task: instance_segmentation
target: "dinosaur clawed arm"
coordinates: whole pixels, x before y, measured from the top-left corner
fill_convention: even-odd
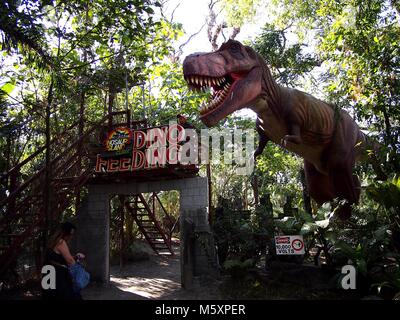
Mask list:
[[[290,142],[296,144],[300,144],[303,142],[300,133],[300,126],[296,124],[293,124],[290,131],[291,134],[287,135],[284,136],[281,141],[282,146],[286,147],[288,142]]]
[[[269,140],[269,139],[266,135],[260,124],[259,119],[257,119],[256,124],[256,129],[259,136],[259,142],[258,146],[254,152],[253,154],[253,158],[256,163],[256,158],[260,155],[261,155],[267,144]]]
[[[290,142],[296,144],[301,144],[302,142],[302,138],[300,136],[292,135],[285,135],[281,140],[281,144],[285,147],[286,147],[288,142]]]
[[[259,144],[255,151],[254,150],[253,156],[255,162],[256,160],[256,158],[260,155],[261,155],[267,144],[269,140],[266,136],[260,136]]]

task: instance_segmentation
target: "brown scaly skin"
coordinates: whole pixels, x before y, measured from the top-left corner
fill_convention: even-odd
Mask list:
[[[211,86],[214,91],[214,99],[205,110],[200,110],[200,118],[204,124],[210,127],[237,110],[247,107],[255,111],[258,115],[256,126],[260,139],[254,156],[261,154],[268,141],[272,141],[303,157],[306,177],[311,197],[320,205],[335,198],[345,199],[349,202],[338,213],[341,219],[348,219],[351,214],[351,204],[357,203],[360,195],[360,184],[358,179],[352,172],[356,161],[365,156],[367,138],[348,114],[344,110],[336,111],[333,106],[301,91],[280,86],[275,81],[262,57],[249,47],[230,39],[215,52],[191,54],[183,62],[183,71],[185,79],[193,89],[203,89]]]

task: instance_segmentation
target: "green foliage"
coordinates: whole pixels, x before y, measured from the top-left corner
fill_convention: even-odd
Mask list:
[[[254,236],[257,227],[251,222],[249,213],[242,210],[237,210],[237,204],[226,199],[220,199],[215,218],[212,226],[219,253],[220,263],[223,264],[226,259],[242,262],[252,258],[255,262],[258,258],[258,244]]]
[[[384,144],[381,148],[388,153],[388,162],[385,166],[388,172],[399,172],[399,123],[400,119],[399,108],[400,98],[399,94],[400,84],[398,75],[400,70],[399,47],[400,39],[399,8],[394,1],[368,0],[349,1],[275,1],[275,6],[279,7],[281,12],[274,23],[280,25],[290,25],[292,32],[311,46],[315,47],[316,54],[322,62],[323,72],[320,77],[322,81],[327,99],[332,101],[354,113],[357,120]]]
[[[399,197],[400,187],[398,179],[391,180],[384,183],[375,183],[367,187],[366,194],[363,205],[356,209],[354,216],[345,228],[342,228],[335,236],[331,238],[332,243],[348,257],[357,267],[358,271],[368,279],[372,288],[379,290],[385,286],[400,291],[400,222],[398,213],[399,207]]]
[[[237,278],[244,277],[247,273],[248,269],[249,269],[254,266],[254,262],[252,259],[248,259],[244,261],[243,262],[238,260],[226,260],[223,265],[224,270],[226,270],[233,278]]]
[[[170,23],[160,18],[154,18],[160,4],[156,1],[103,0],[92,2],[78,0],[72,1],[6,1],[0,5],[1,20],[7,22],[0,27],[2,46],[6,49],[0,59],[1,68],[0,97],[1,158],[6,160],[2,169],[6,170],[36,151],[44,142],[44,107],[49,102],[51,106],[50,126],[52,138],[57,136],[67,127],[78,119],[80,107],[83,103],[85,119],[90,123],[102,119],[108,108],[110,95],[115,95],[113,111],[125,110],[125,89],[128,88],[128,104],[136,121],[145,117],[154,120],[155,125],[175,117],[176,113],[187,113],[193,115],[199,97],[192,95],[185,95],[186,85],[181,75],[181,67],[178,62],[170,63],[167,59],[173,49],[173,43],[182,33],[180,25]],[[65,144],[71,142],[71,136],[53,147],[52,154],[56,154]],[[39,161],[35,166],[24,168],[26,175],[34,172],[44,163]],[[43,61],[51,63],[51,68],[43,68]],[[30,44],[31,39],[34,43],[26,50],[18,50]],[[15,38],[15,32],[21,31],[19,38]],[[45,55],[38,51],[38,47],[46,51]],[[153,94],[160,85],[159,95]]]
[[[258,177],[259,181],[259,188],[260,194],[264,194],[268,193],[272,195],[272,202],[278,205],[283,205],[285,195],[292,194],[295,199],[301,199],[301,192],[302,188],[300,180],[299,172],[302,166],[302,160],[288,151],[272,143],[268,143],[262,155],[257,158],[257,167],[255,173]],[[297,205],[301,205],[300,201]]]
[[[368,196],[373,200],[383,206],[386,210],[398,212],[400,209],[400,178],[396,177],[389,182],[383,183],[377,182],[369,186],[366,191]]]
[[[5,0],[0,3],[0,32],[2,47],[3,50],[11,51],[16,50],[29,54],[33,51],[40,55],[42,64],[50,62],[45,60],[48,56],[44,49],[47,47],[45,38],[44,25],[39,22],[40,16],[44,13],[43,6],[53,1],[37,1],[37,2],[26,0],[21,1],[11,0]]]
[[[260,4],[261,0],[221,0],[219,4],[220,7],[223,8],[225,14],[227,18],[227,22],[229,26],[239,27],[243,25],[243,24],[252,20],[256,13],[258,5]]]
[[[300,43],[290,44],[287,38],[287,28],[280,30],[274,25],[270,24],[266,24],[263,28],[262,32],[255,40],[253,45],[255,50],[265,59],[271,69],[275,79],[280,83],[289,86],[295,86],[299,84],[299,80],[309,75],[310,72],[321,63],[317,57],[309,53],[305,53],[304,50],[305,45]]]

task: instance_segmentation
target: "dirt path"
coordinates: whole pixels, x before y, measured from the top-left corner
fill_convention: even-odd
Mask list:
[[[216,281],[197,281],[194,285],[192,289],[186,290],[181,288],[180,280],[181,282],[180,266],[179,247],[175,247],[175,256],[158,256],[152,253],[149,260],[126,264],[121,270],[119,266],[112,266],[110,272],[110,285],[106,286],[99,284],[92,284],[82,292],[83,298],[87,300],[131,300],[154,299],[185,300],[194,299],[198,300],[211,299],[219,299],[218,284]]]

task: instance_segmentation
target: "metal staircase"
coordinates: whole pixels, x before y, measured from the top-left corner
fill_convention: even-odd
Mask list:
[[[35,269],[33,274],[40,275],[48,235],[53,226],[57,226],[65,213],[75,207],[75,212],[79,211],[85,195],[84,187],[90,179],[95,176],[94,170],[96,154],[103,150],[99,142],[111,129],[121,126],[125,126],[136,129],[147,126],[146,121],[131,121],[129,110],[108,114],[99,121],[85,124],[86,131],[82,129],[82,119],[74,123],[46,145],[41,147],[32,154],[5,173],[0,174],[0,185],[6,192],[0,193],[0,288],[3,280],[8,280],[10,274],[18,276],[19,270],[27,265]],[[175,221],[166,211],[157,195],[153,192],[152,203],[146,200],[142,193],[125,199],[132,199],[123,203],[125,207],[152,248],[158,254],[174,254],[171,244],[172,233],[179,225],[179,220]],[[167,227],[157,220],[155,206],[157,200],[161,213],[170,227]],[[100,179],[113,179],[103,175]],[[121,115],[126,121],[118,121]],[[96,174],[96,180],[101,175]],[[123,217],[121,226],[123,231]],[[28,255],[30,260],[27,264]]]
[[[160,223],[157,219],[155,214],[154,205],[152,210],[149,204],[141,193],[133,196],[134,201],[125,201],[125,206],[127,210],[131,215],[137,224],[139,229],[153,250],[158,254],[169,254],[174,255],[174,253],[171,244],[171,233],[166,230],[162,227]],[[167,214],[167,217],[171,218]]]
[[[33,244],[41,246],[42,255],[44,250],[46,235],[51,226],[58,223],[64,211],[71,206],[79,207],[82,188],[86,183],[92,172],[91,157],[93,156],[88,149],[90,136],[100,130],[110,126],[110,117],[121,115],[126,115],[127,119],[125,124],[130,125],[130,112],[113,112],[97,122],[91,123],[89,129],[79,135],[78,127],[81,121],[76,122],[60,134],[47,145],[42,147],[7,172],[1,175],[2,186],[6,186],[7,190],[6,196],[0,199],[0,278],[11,268],[15,268],[16,262],[25,247]],[[55,156],[49,162],[43,163],[46,151]],[[31,172],[33,167],[39,167],[35,172]]]

